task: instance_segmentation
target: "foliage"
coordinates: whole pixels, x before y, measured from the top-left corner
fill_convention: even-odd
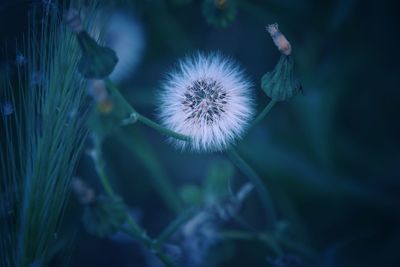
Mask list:
[[[77,66],[80,52],[73,35],[64,27],[60,13],[50,12],[45,8],[36,7],[31,15],[29,32],[26,39],[23,52],[26,62],[20,62],[17,71],[17,81],[13,80],[11,74],[4,78],[2,84],[7,98],[15,109],[15,113],[2,115],[2,124],[5,135],[1,139],[1,150],[0,163],[1,175],[0,192],[4,197],[1,202],[2,209],[6,211],[4,221],[1,225],[1,253],[2,266],[45,266],[58,250],[60,241],[58,233],[69,194],[69,185],[81,153],[87,132],[86,126],[85,81],[78,75]]]

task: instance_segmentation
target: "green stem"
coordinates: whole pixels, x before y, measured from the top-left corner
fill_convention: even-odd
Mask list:
[[[269,247],[278,255],[282,255],[284,254],[282,249],[275,238],[272,236],[268,234],[262,233],[253,233],[242,231],[230,230],[232,231],[228,230],[227,231],[223,231],[221,234],[222,238],[227,239],[245,240],[246,241],[257,240],[264,243],[265,244]]]
[[[111,197],[115,195],[115,193],[113,189],[105,171],[105,164],[102,155],[101,141],[96,138],[95,138],[94,142],[94,146],[93,161],[94,161],[95,169],[100,179],[100,181],[106,193]]]
[[[105,80],[107,86],[111,91],[112,95],[113,95],[121,101],[125,106],[129,113],[133,114],[136,116],[137,120],[146,125],[161,133],[173,138],[184,141],[190,141],[190,137],[187,136],[173,131],[169,129],[164,127],[143,115],[136,111],[126,100],[121,94],[118,89],[113,82],[108,79]]]
[[[183,213],[179,216],[167,226],[164,230],[159,236],[156,241],[156,246],[160,247],[165,241],[175,233],[187,222],[197,213],[194,209],[190,209]]]
[[[234,148],[232,148],[226,152],[232,161],[242,173],[248,177],[255,187],[259,195],[262,204],[265,210],[268,219],[273,229],[276,225],[276,214],[274,208],[272,204],[273,203],[270,194],[260,178],[257,174],[252,168],[238,153]]]
[[[252,123],[252,127],[253,126],[259,123],[269,112],[272,108],[277,102],[275,100],[271,100],[265,108],[263,109]]]
[[[138,120],[144,124],[160,132],[161,133],[176,139],[184,141],[190,141],[190,137],[184,135],[173,131],[169,129],[164,127],[150,119],[136,112]]]

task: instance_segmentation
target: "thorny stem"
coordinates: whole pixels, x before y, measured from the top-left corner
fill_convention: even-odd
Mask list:
[[[277,102],[274,100],[270,100],[270,101],[267,106],[263,109],[252,123],[252,127],[253,126],[259,123],[269,112],[274,106]]]
[[[243,174],[247,176],[251,182],[255,187],[259,195],[260,199],[265,211],[267,216],[267,220],[269,220],[272,228],[276,226],[276,214],[274,208],[272,204],[273,203],[270,194],[260,178],[250,165],[242,158],[234,148],[227,151],[228,156],[231,160]]]
[[[134,220],[127,212],[127,223],[129,227],[128,229],[120,229],[128,234],[133,238],[141,243],[148,248],[152,249],[155,255],[168,267],[177,267],[168,256],[164,254],[152,239],[148,237],[146,233]],[[96,172],[98,173],[102,185],[107,194],[111,197],[113,197],[116,195],[112,187],[105,170],[105,166],[104,161],[102,157],[101,141],[95,138],[94,152],[92,156],[94,161]]]
[[[105,80],[107,86],[111,91],[113,95],[121,100],[129,111],[129,112],[135,116],[137,120],[161,133],[173,138],[184,141],[190,141],[190,137],[173,131],[169,129],[164,127],[143,115],[136,111],[126,100],[120,93],[118,89],[113,82],[108,79]]]

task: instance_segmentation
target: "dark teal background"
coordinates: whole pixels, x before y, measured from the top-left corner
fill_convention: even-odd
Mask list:
[[[179,58],[197,51],[217,51],[237,59],[253,82],[258,111],[269,101],[260,88],[260,79],[264,73],[272,70],[280,56],[264,27],[269,23],[278,22],[281,30],[291,42],[297,75],[303,86],[304,94],[277,105],[259,126],[253,129],[239,144],[238,149],[259,174],[272,193],[275,205],[282,220],[298,229],[296,238],[300,251],[287,251],[303,261],[303,266],[338,267],[400,266],[399,248],[400,244],[399,212],[400,208],[400,114],[398,9],[397,1],[349,0],[326,1],[290,0],[243,1],[252,4],[239,9],[235,20],[224,29],[208,24],[202,14],[200,1],[177,5],[171,1],[115,1],[115,4],[134,10],[146,33],[146,51],[136,73],[122,85],[122,92],[133,106],[150,117],[156,118],[155,95],[164,75]],[[127,204],[134,210],[141,225],[148,230],[149,236],[156,236],[174,217],[154,190],[147,171],[121,142],[109,137],[105,145],[105,157],[112,182]],[[141,248],[135,243],[124,243],[101,239],[88,235],[80,224],[81,208],[72,197],[67,211],[65,227],[67,232],[77,228],[75,238],[69,246],[71,251],[70,266],[146,266]],[[211,163],[224,156],[220,154],[201,155],[177,152],[157,132],[137,124],[132,131],[141,131],[147,139],[166,172],[178,189],[185,184],[201,184]],[[15,39],[20,40],[27,26],[25,17],[32,5],[38,5],[41,1],[4,1],[0,1],[0,36],[8,45],[8,55],[2,51],[2,67],[13,64]],[[274,255],[258,242],[236,241],[217,245],[213,252],[224,256],[224,260],[217,266],[274,266],[266,259]],[[257,230],[266,223],[257,197],[253,195],[242,209],[242,214]],[[84,154],[77,174],[100,191],[91,160]],[[313,249],[320,262],[310,266],[301,250],[302,246]],[[235,188],[247,179],[237,171],[234,180]]]

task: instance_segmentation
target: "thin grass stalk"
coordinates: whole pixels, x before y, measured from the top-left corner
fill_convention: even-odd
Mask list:
[[[18,78],[16,82],[10,80],[4,85],[15,108],[15,114],[10,115],[12,122],[1,121],[7,135],[5,142],[1,141],[0,158],[1,176],[6,177],[1,183],[0,193],[7,194],[7,200],[13,203],[12,209],[13,213],[7,218],[11,223],[1,229],[1,234],[7,233],[8,238],[1,241],[2,265],[7,266],[45,266],[56,252],[60,244],[56,237],[69,193],[69,183],[80,155],[87,132],[85,126],[85,116],[73,116],[81,111],[85,97],[85,84],[77,72],[77,64],[80,53],[74,38],[65,28],[58,13],[47,13],[41,18],[43,23],[39,26],[35,21],[41,12],[37,10],[32,13],[26,47],[24,53],[28,61],[24,67],[18,70]],[[33,73],[38,74],[36,82],[31,80]]]

